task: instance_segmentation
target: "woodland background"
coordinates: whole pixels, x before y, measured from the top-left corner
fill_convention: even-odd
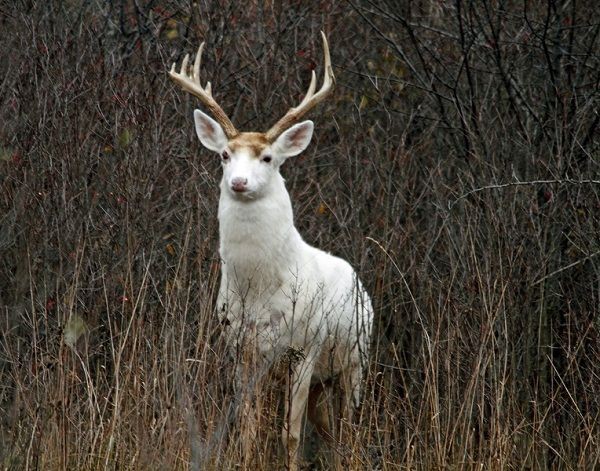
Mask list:
[[[350,469],[593,469],[600,466],[600,203],[599,150],[600,13],[594,1],[276,1],[80,1],[0,2],[0,463],[3,469],[277,469],[283,460],[275,424],[247,450],[237,442],[231,369],[218,343],[219,326],[213,314],[218,269],[216,213],[220,172],[218,159],[200,146],[193,129],[192,112],[198,103],[171,84],[166,71],[203,40],[207,43],[202,74],[239,129],[264,131],[302,98],[313,68],[322,73],[321,29],[329,36],[337,84],[333,97],[313,115],[316,131],[308,151],[283,166],[299,229],[308,242],[350,260],[363,278],[376,306],[376,327],[364,401],[343,452]],[[328,469],[327,453],[305,451],[306,468]]]

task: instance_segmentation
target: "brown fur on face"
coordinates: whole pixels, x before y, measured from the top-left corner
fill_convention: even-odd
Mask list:
[[[270,145],[270,143],[266,137],[265,134],[257,132],[242,132],[230,140],[228,144],[231,151],[235,153],[237,149],[244,148],[249,149],[255,158],[259,158],[266,147]]]

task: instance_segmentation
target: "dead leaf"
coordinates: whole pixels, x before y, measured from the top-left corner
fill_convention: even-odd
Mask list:
[[[76,314],[72,314],[66,324],[64,328],[64,341],[66,345],[73,349],[75,349],[76,344],[78,340],[87,330],[87,326],[84,320],[80,316]]]
[[[365,95],[364,94],[361,98],[361,100],[359,106],[359,110],[361,111],[365,109],[368,105],[369,104],[369,100],[367,96]]]

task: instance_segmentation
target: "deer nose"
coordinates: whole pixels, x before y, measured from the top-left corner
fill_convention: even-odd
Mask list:
[[[232,179],[231,184],[231,188],[236,192],[244,192],[247,190],[247,186],[246,186],[248,182],[247,178],[237,177]]]

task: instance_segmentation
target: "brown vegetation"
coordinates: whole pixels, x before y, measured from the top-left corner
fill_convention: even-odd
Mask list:
[[[364,403],[338,451],[349,469],[595,469],[600,463],[600,260],[599,127],[600,27],[592,2],[465,2],[459,1],[239,2],[207,1],[21,2],[0,4],[0,308],[0,465],[6,469],[275,469],[282,466],[274,415],[264,414],[264,434],[243,446],[240,401],[232,392],[233,368],[219,341],[219,327],[213,312],[218,273],[217,236],[218,159],[201,148],[194,134],[192,116],[196,101],[177,90],[166,77],[171,64],[206,40],[205,69],[218,100],[241,130],[264,131],[300,98],[321,55],[320,29],[328,33],[337,83],[333,99],[315,115],[316,134],[307,152],[284,165],[298,228],[310,243],[344,257],[358,270],[374,300],[377,324]],[[308,464],[327,470],[329,457],[306,450]],[[268,403],[274,398],[265,392],[258,397]]]

